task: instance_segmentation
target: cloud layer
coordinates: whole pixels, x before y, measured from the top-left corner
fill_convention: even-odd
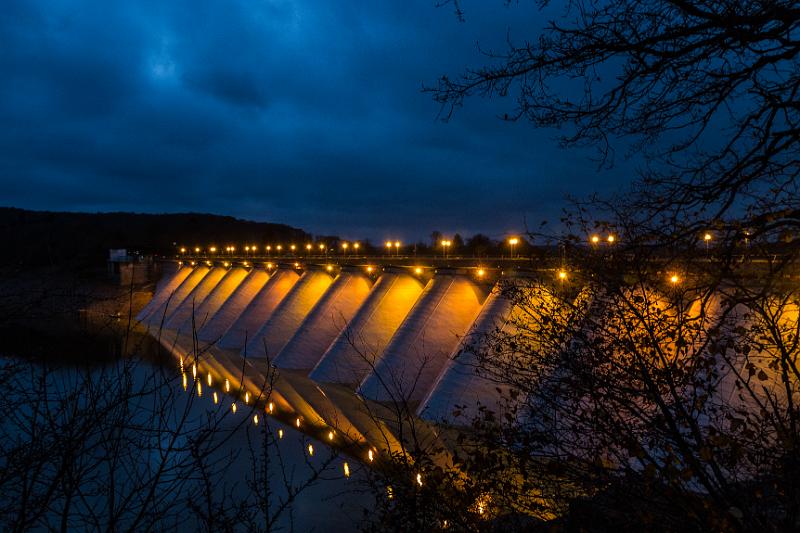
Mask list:
[[[419,89],[443,74],[455,74],[482,61],[475,45],[501,47],[507,31],[524,33],[543,24],[535,10],[520,5],[505,9],[502,2],[474,2],[467,5],[467,21],[461,24],[448,8],[435,8],[433,2],[283,1],[136,0],[116,2],[57,0],[5,0],[0,6],[0,183],[2,204],[39,209],[160,212],[203,211],[292,224],[316,233],[338,233],[352,237],[423,237],[433,230],[501,234],[522,229],[523,221],[555,216],[563,195],[599,187],[592,163],[573,153],[559,152],[549,133],[496,119],[514,102],[473,100],[447,124],[437,121],[437,105]]]

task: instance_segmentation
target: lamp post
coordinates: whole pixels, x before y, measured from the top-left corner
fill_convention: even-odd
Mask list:
[[[448,250],[451,245],[451,241],[449,240],[442,240],[441,243],[443,251],[443,255],[445,259],[447,258]]]
[[[514,257],[514,247],[519,243],[519,239],[515,237],[511,237],[508,242],[510,246],[510,250],[511,258],[512,260]]]
[[[400,241],[395,241],[394,244],[396,257],[399,257],[399,249],[401,245]]]

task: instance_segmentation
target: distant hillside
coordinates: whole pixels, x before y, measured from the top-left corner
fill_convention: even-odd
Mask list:
[[[214,243],[220,246],[230,243],[304,242],[311,237],[304,230],[281,224],[253,222],[226,216],[194,213],[180,214],[86,213],[35,211],[12,208],[0,208],[0,264],[22,266],[71,265],[96,265],[103,268],[110,248],[126,248],[131,252],[171,254],[177,245],[193,246]]]

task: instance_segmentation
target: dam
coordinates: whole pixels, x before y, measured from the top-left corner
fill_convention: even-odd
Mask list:
[[[180,363],[185,385],[190,367],[194,381],[221,384],[234,400],[249,403],[261,399],[267,411],[311,435],[316,434],[371,451],[400,449],[403,434],[412,431],[417,439],[437,442],[487,410],[500,414],[514,391],[478,371],[479,356],[492,334],[515,334],[517,325],[532,322],[524,313],[539,312],[548,317],[560,313],[554,289],[565,289],[566,272],[553,265],[522,264],[518,260],[496,261],[490,266],[479,266],[481,262],[389,257],[359,257],[337,262],[317,258],[300,263],[295,257],[279,262],[240,257],[213,261],[201,257],[163,262],[164,272],[150,301],[136,318]],[[524,290],[524,311],[507,295]],[[655,304],[662,307],[661,296],[647,296]],[[538,350],[534,331],[529,349]],[[573,297],[581,299],[581,289]]]

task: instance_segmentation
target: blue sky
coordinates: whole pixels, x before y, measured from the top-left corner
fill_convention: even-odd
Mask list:
[[[513,99],[471,100],[447,124],[437,120],[438,105],[419,90],[443,74],[453,75],[484,61],[476,46],[501,49],[507,33],[516,39],[532,38],[547,18],[526,2],[506,8],[501,0],[465,2],[466,20],[459,23],[450,6],[435,8],[435,1],[328,1],[176,0],[170,1],[6,0],[0,4],[0,168],[0,205],[72,211],[209,212],[291,224],[315,233],[379,239],[386,237],[423,238],[432,231],[501,234],[520,231],[526,218],[532,225],[544,218],[556,219],[565,194],[611,191],[629,180],[620,167],[599,174],[586,152],[559,150],[550,131],[537,130],[524,123],[506,123],[496,117],[514,107]]]

